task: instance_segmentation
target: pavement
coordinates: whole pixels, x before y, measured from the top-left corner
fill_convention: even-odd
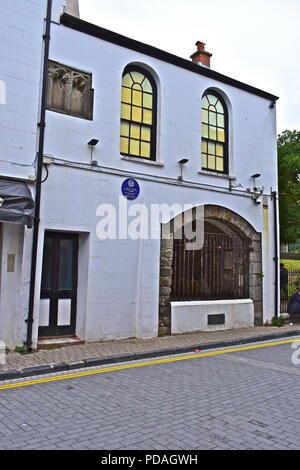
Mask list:
[[[269,340],[300,335],[300,324],[296,324],[279,327],[264,326],[220,331],[202,332],[159,337],[141,340],[135,338],[67,346],[54,349],[44,349],[35,351],[29,354],[24,354],[11,351],[6,354],[5,364],[0,365],[0,381],[10,380],[39,375],[96,366],[137,360],[155,357],[191,352],[196,349],[203,350]]]

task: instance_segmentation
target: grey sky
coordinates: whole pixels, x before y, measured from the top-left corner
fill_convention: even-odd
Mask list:
[[[211,68],[219,72],[274,94],[280,97],[277,106],[277,122],[278,132],[288,129],[300,129],[300,0],[215,0],[211,1],[197,0],[79,0],[82,19],[172,53],[189,60],[189,56],[196,50],[195,41],[200,40],[206,43],[206,50],[212,53]]]

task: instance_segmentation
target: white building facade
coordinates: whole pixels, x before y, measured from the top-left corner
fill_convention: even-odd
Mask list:
[[[262,324],[271,319],[278,308],[275,292],[278,286],[276,253],[278,249],[276,196],[277,186],[276,133],[276,97],[213,71],[208,67],[210,55],[204,51],[203,43],[197,43],[198,50],[189,61],[82,21],[78,15],[76,2],[71,2],[63,16],[63,0],[53,2],[48,71],[47,102],[40,209],[35,269],[32,346],[37,348],[39,337],[74,335],[86,342],[135,337],[148,338],[163,334],[252,326]],[[29,15],[28,30],[12,49],[6,48],[7,57],[0,79],[7,83],[6,105],[0,105],[5,119],[1,123],[2,140],[1,179],[25,183],[35,201],[35,157],[38,147],[40,102],[42,84],[43,34],[46,1],[40,2],[30,14],[10,10],[9,2],[2,1],[1,8],[7,8],[13,25],[7,24],[9,43],[18,17],[23,29]],[[24,224],[1,221],[1,284],[0,337],[11,348],[26,341],[33,231]],[[162,237],[167,223],[190,209],[193,231],[200,223],[204,233],[200,248],[186,252],[186,243],[176,237],[176,221],[170,224],[170,238]],[[21,58],[27,55],[29,64],[22,64]],[[13,80],[9,67],[19,74]],[[136,192],[132,200],[127,191]],[[179,223],[188,226],[187,218]]]

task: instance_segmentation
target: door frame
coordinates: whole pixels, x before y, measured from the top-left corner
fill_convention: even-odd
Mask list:
[[[77,303],[78,277],[78,247],[79,235],[76,233],[45,230],[44,243],[46,238],[47,237],[52,239],[53,243],[51,266],[51,289],[44,289],[41,284],[40,299],[49,299],[49,326],[40,326],[38,329],[38,337],[61,336],[74,335],[76,327]],[[72,290],[62,289],[58,289],[58,281],[60,258],[60,239],[70,239],[74,241],[73,248],[73,261],[72,284]],[[71,299],[71,310],[70,325],[57,325],[58,315],[58,299]]]

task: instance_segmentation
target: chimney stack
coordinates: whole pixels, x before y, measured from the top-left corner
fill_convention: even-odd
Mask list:
[[[205,43],[201,42],[202,41],[197,41],[195,45],[197,46],[197,51],[193,53],[190,57],[191,58],[193,63],[209,68],[210,68],[210,59],[212,55],[212,54],[206,51],[205,50]]]
[[[79,0],[66,0],[66,4],[64,10],[64,12],[75,17],[80,17],[79,6]]]

